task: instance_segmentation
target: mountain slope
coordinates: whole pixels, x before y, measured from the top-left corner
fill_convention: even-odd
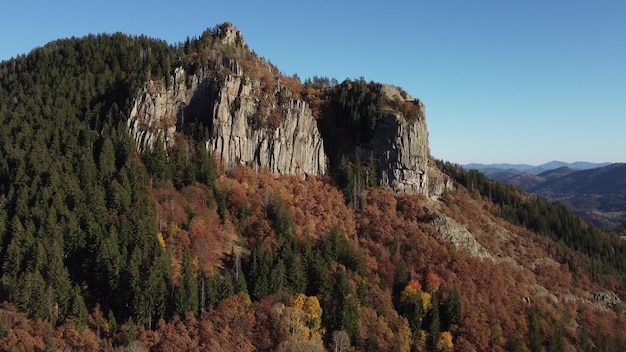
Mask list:
[[[575,212],[601,226],[609,228],[613,228],[626,223],[626,164],[615,164],[605,167],[568,173],[560,177],[554,177],[527,190],[532,193],[541,195],[553,200],[557,200],[563,202]]]
[[[614,164],[609,166],[587,170],[583,170],[575,172],[566,172],[561,176],[551,177],[539,186],[534,189],[546,193],[594,193],[598,194],[609,193],[618,193],[623,192],[626,188],[626,164]]]
[[[400,88],[392,99],[383,85],[359,80],[330,85],[291,79],[251,53],[230,23],[205,32],[201,37],[172,47],[158,40],[117,34],[58,40],[17,59],[0,63],[0,205],[0,297],[7,302],[0,307],[0,349],[148,350],[348,350],[500,350],[597,348],[601,350],[623,350],[626,319],[620,298],[626,289],[625,243],[584,223],[563,208],[488,180],[484,175],[433,161],[425,152],[425,118],[420,101],[404,98]],[[323,176],[271,172],[261,164],[229,163],[213,156],[210,142],[218,128],[210,115],[217,97],[226,99],[220,122],[245,123],[246,139],[256,128],[288,140],[282,128],[298,93],[316,119],[332,171]],[[165,100],[163,114],[137,130],[128,127],[132,116],[143,119],[157,110],[160,89],[178,100]],[[412,182],[394,190],[379,182],[384,170],[396,170]],[[427,179],[439,179],[438,192],[403,192],[409,185],[425,191]],[[201,76],[209,84],[188,96],[183,91]],[[155,110],[139,108],[136,97],[153,99]],[[246,100],[257,99],[258,106],[250,116]],[[166,105],[185,101],[188,107]],[[450,176],[457,186],[447,187]]]
[[[622,164],[613,164],[608,166],[586,170],[577,170],[567,167],[546,171],[538,175],[534,175],[525,173],[512,175],[496,175],[491,177],[503,183],[514,185],[528,192],[542,196],[554,201],[559,201],[564,203],[575,213],[599,226],[611,229],[624,224],[626,220],[626,204],[624,200],[626,195],[626,167]]]

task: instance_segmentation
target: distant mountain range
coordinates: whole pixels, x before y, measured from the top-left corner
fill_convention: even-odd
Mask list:
[[[491,178],[506,184],[512,184],[530,193],[545,197],[551,200],[561,201],[575,213],[601,227],[612,228],[626,224],[626,164],[594,163],[583,162],[569,163],[555,161],[537,166],[506,164],[469,164],[464,167],[468,169],[477,169],[484,173]]]
[[[571,163],[554,160],[537,166],[525,164],[511,164],[505,163],[487,164],[473,163],[462,166],[466,169],[476,169],[488,176],[492,177],[500,173],[511,174],[527,173],[537,175],[546,171],[553,170],[564,167],[567,167],[576,170],[585,170],[607,166],[613,164],[609,162],[597,163],[579,161]]]

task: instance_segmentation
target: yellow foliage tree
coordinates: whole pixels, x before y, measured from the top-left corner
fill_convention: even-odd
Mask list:
[[[165,242],[163,236],[164,235],[160,232],[158,232],[157,235],[157,239],[160,246],[164,249],[165,249]]]
[[[415,287],[411,285],[408,285],[402,290],[400,298],[402,302],[409,302],[416,303],[419,298],[419,293],[420,293]]]
[[[305,350],[310,351],[323,351],[323,344],[319,330],[321,323],[322,310],[316,297],[314,296],[308,297],[302,294],[298,294],[292,301],[290,306],[286,306],[282,303],[278,303],[273,307],[272,312],[273,317],[279,324],[282,341],[279,345],[279,351]]]
[[[299,308],[304,312],[307,322],[309,328],[314,332],[319,330],[321,326],[322,309],[316,296],[307,296],[301,293],[294,298],[292,302],[292,306]]]
[[[445,331],[440,334],[440,337],[438,342],[437,345],[438,350],[443,351],[452,351],[453,348],[452,335],[449,331]]]
[[[430,294],[427,292],[419,292],[419,294],[423,307],[423,311],[426,312],[427,312],[430,306],[431,302],[431,294]]]

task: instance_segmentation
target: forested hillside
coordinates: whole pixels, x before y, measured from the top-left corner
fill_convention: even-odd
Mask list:
[[[268,116],[256,116],[262,128],[271,128],[282,118],[269,108],[280,96],[297,95],[308,101],[320,125],[340,127],[325,138],[347,135],[329,148],[347,150],[369,139],[384,108],[398,111],[408,119],[422,118],[414,105],[384,99],[379,85],[360,79],[339,84],[319,77],[302,85],[296,77],[285,77],[246,48],[220,45],[218,28],[174,46],[151,38],[104,34],[56,41],[0,65],[0,301],[0,350],[45,351],[49,350],[260,351],[453,351],[562,351],[566,350],[609,351],[626,349],[624,305],[619,299],[626,292],[625,243],[583,222],[563,208],[445,162],[436,165],[458,182],[441,200],[403,194],[375,186],[376,167],[357,156],[337,164],[326,177],[279,176],[242,165],[227,173],[205,147],[209,127],[197,116],[177,130],[176,146],[139,152],[125,125],[135,94],[149,78],[167,85],[173,69],[182,66],[192,74],[201,65],[225,76],[224,59],[241,60],[247,75],[262,82],[261,94],[267,94]],[[454,238],[467,231],[488,255],[480,257]]]

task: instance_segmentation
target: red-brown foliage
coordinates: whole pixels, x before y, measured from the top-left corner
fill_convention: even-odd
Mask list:
[[[280,81],[283,86],[289,90],[292,94],[294,99],[300,99],[301,97],[302,85],[298,77],[296,76],[282,76]]]
[[[420,281],[429,290],[438,292],[443,302],[454,288],[460,292],[462,305],[462,323],[451,328],[456,350],[503,350],[509,336],[527,337],[530,329],[527,313],[531,305],[538,306],[543,315],[541,326],[547,337],[562,322],[566,330],[566,346],[574,346],[581,340],[576,326],[584,325],[592,336],[604,335],[614,339],[626,326],[624,314],[601,309],[589,304],[589,293],[599,287],[582,273],[574,273],[562,262],[551,242],[496,218],[488,209],[493,208],[463,189],[453,193],[451,201],[445,204],[419,196],[399,195],[388,189],[369,189],[363,195],[361,208],[354,210],[345,204],[342,192],[324,179],[313,177],[277,176],[266,170],[257,173],[241,165],[229,177],[221,176],[216,183],[217,196],[206,186],[194,186],[178,191],[166,181],[150,192],[154,195],[157,225],[163,236],[167,251],[172,254],[174,269],[173,285],[177,282],[182,251],[189,247],[197,268],[214,273],[236,244],[249,248],[255,243],[268,250],[275,248],[277,237],[273,222],[268,215],[268,206],[278,201],[292,223],[296,240],[303,241],[306,232],[314,242],[336,228],[342,230],[364,259],[366,274],[349,271],[347,275],[351,294],[361,285],[367,289],[366,301],[358,309],[359,318],[356,342],[359,347],[373,337],[377,349],[406,349],[411,338],[407,320],[398,314],[392,302],[396,273],[401,262],[406,267],[409,285],[421,290]],[[150,350],[161,351],[185,350],[246,351],[270,351],[277,347],[271,337],[272,309],[276,303],[290,301],[279,294],[268,296],[253,304],[245,293],[224,299],[197,318],[190,314],[183,319],[160,320],[153,330],[139,329],[139,343]],[[6,337],[0,340],[0,350],[16,346],[24,350],[43,350],[47,343],[62,349],[98,350],[128,342],[132,328],[125,324],[115,333],[104,332],[105,320],[97,308],[89,318],[89,330],[79,331],[69,324],[56,328],[40,321],[28,321],[10,306],[0,306],[0,319],[6,331]],[[479,243],[493,255],[493,260],[472,257],[466,250],[442,242],[431,221],[441,211],[467,228]],[[329,266],[329,275],[334,276],[343,264],[334,263]],[[218,214],[218,199],[225,199],[223,219]]]

